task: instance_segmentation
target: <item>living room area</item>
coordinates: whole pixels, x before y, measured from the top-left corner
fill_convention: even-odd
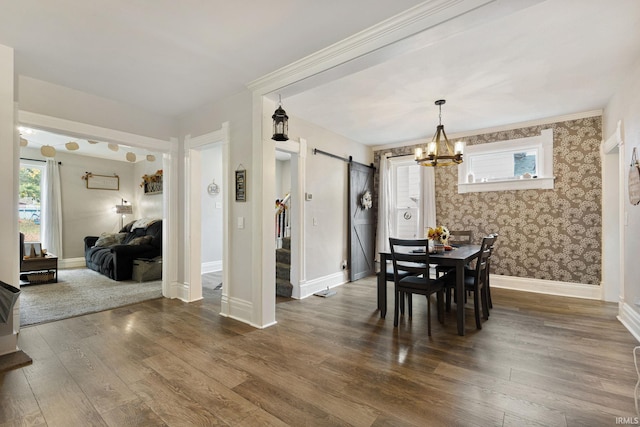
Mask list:
[[[20,282],[22,291],[20,308],[21,326],[27,326],[162,297],[162,259],[163,177],[162,154],[145,148],[132,147],[101,140],[93,140],[54,133],[39,129],[21,127],[20,133],[19,230],[21,234]]]

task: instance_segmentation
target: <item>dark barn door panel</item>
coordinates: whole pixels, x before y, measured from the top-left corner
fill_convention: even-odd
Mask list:
[[[350,260],[350,280],[354,281],[375,274],[375,265],[374,261],[375,255],[375,228],[373,208],[364,209],[362,202],[362,197],[367,190],[373,195],[373,184],[374,168],[354,162],[349,162],[349,220],[350,238],[349,242]]]

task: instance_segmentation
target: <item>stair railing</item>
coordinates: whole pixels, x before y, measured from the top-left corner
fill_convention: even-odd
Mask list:
[[[276,199],[275,217],[276,243],[276,248],[282,248],[282,239],[286,237],[290,237],[290,228],[288,211],[290,206],[290,194],[288,194],[282,199]]]

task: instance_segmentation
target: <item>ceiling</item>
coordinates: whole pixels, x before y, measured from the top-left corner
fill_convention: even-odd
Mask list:
[[[400,50],[387,49],[358,59],[364,65],[353,67],[320,84],[283,88],[283,105],[294,121],[297,116],[357,141],[374,146],[432,137],[439,115],[433,101],[445,98],[441,119],[449,134],[604,108],[621,79],[628,77],[628,71],[640,58],[640,3],[636,0],[518,0],[496,0],[402,41]],[[278,2],[181,0],[88,2],[79,0],[59,0],[55,2],[0,0],[0,43],[15,48],[16,73],[140,107],[145,110],[172,117],[187,114],[203,105],[244,90],[250,82],[421,3],[415,0],[352,0],[348,1],[282,0]],[[436,0],[427,3],[484,3],[477,0],[452,1]]]
[[[142,148],[109,143],[102,141],[90,140],[58,134],[42,130],[20,127],[19,130],[21,139],[27,142],[22,142],[28,148],[40,151],[43,146],[50,146],[54,148],[57,153],[63,152],[69,154],[80,155],[133,163],[144,161],[152,161],[163,158],[161,154]],[[67,148],[67,143],[77,143],[77,149],[71,150]],[[22,150],[21,157],[28,158],[32,155],[27,151]]]

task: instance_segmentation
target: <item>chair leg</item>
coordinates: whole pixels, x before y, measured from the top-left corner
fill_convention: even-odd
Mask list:
[[[401,293],[396,290],[395,293],[395,298],[394,317],[394,327],[398,327],[399,313],[399,306],[400,302],[399,299],[402,298]]]
[[[477,287],[474,292],[474,308],[476,324],[477,329],[482,329],[481,321],[480,316],[480,299],[479,290]]]
[[[444,296],[445,291],[444,289],[442,290],[437,292],[437,302],[438,318],[440,323],[444,325]]]
[[[405,313],[405,300],[404,296],[405,296],[403,292],[399,292],[399,296],[400,302],[399,300],[400,308],[400,314],[404,315]]]
[[[431,296],[427,295],[427,301],[428,319],[428,336],[431,336],[431,310],[430,297]]]
[[[487,275],[486,290],[487,294],[488,306],[491,310],[493,308],[490,290],[489,278],[488,276],[490,275]]]
[[[481,290],[482,308],[483,316],[484,320],[488,320],[489,316],[489,308],[488,301],[487,290],[486,286],[483,286]]]
[[[412,293],[406,293],[407,297],[408,315],[410,317],[412,317]]]

